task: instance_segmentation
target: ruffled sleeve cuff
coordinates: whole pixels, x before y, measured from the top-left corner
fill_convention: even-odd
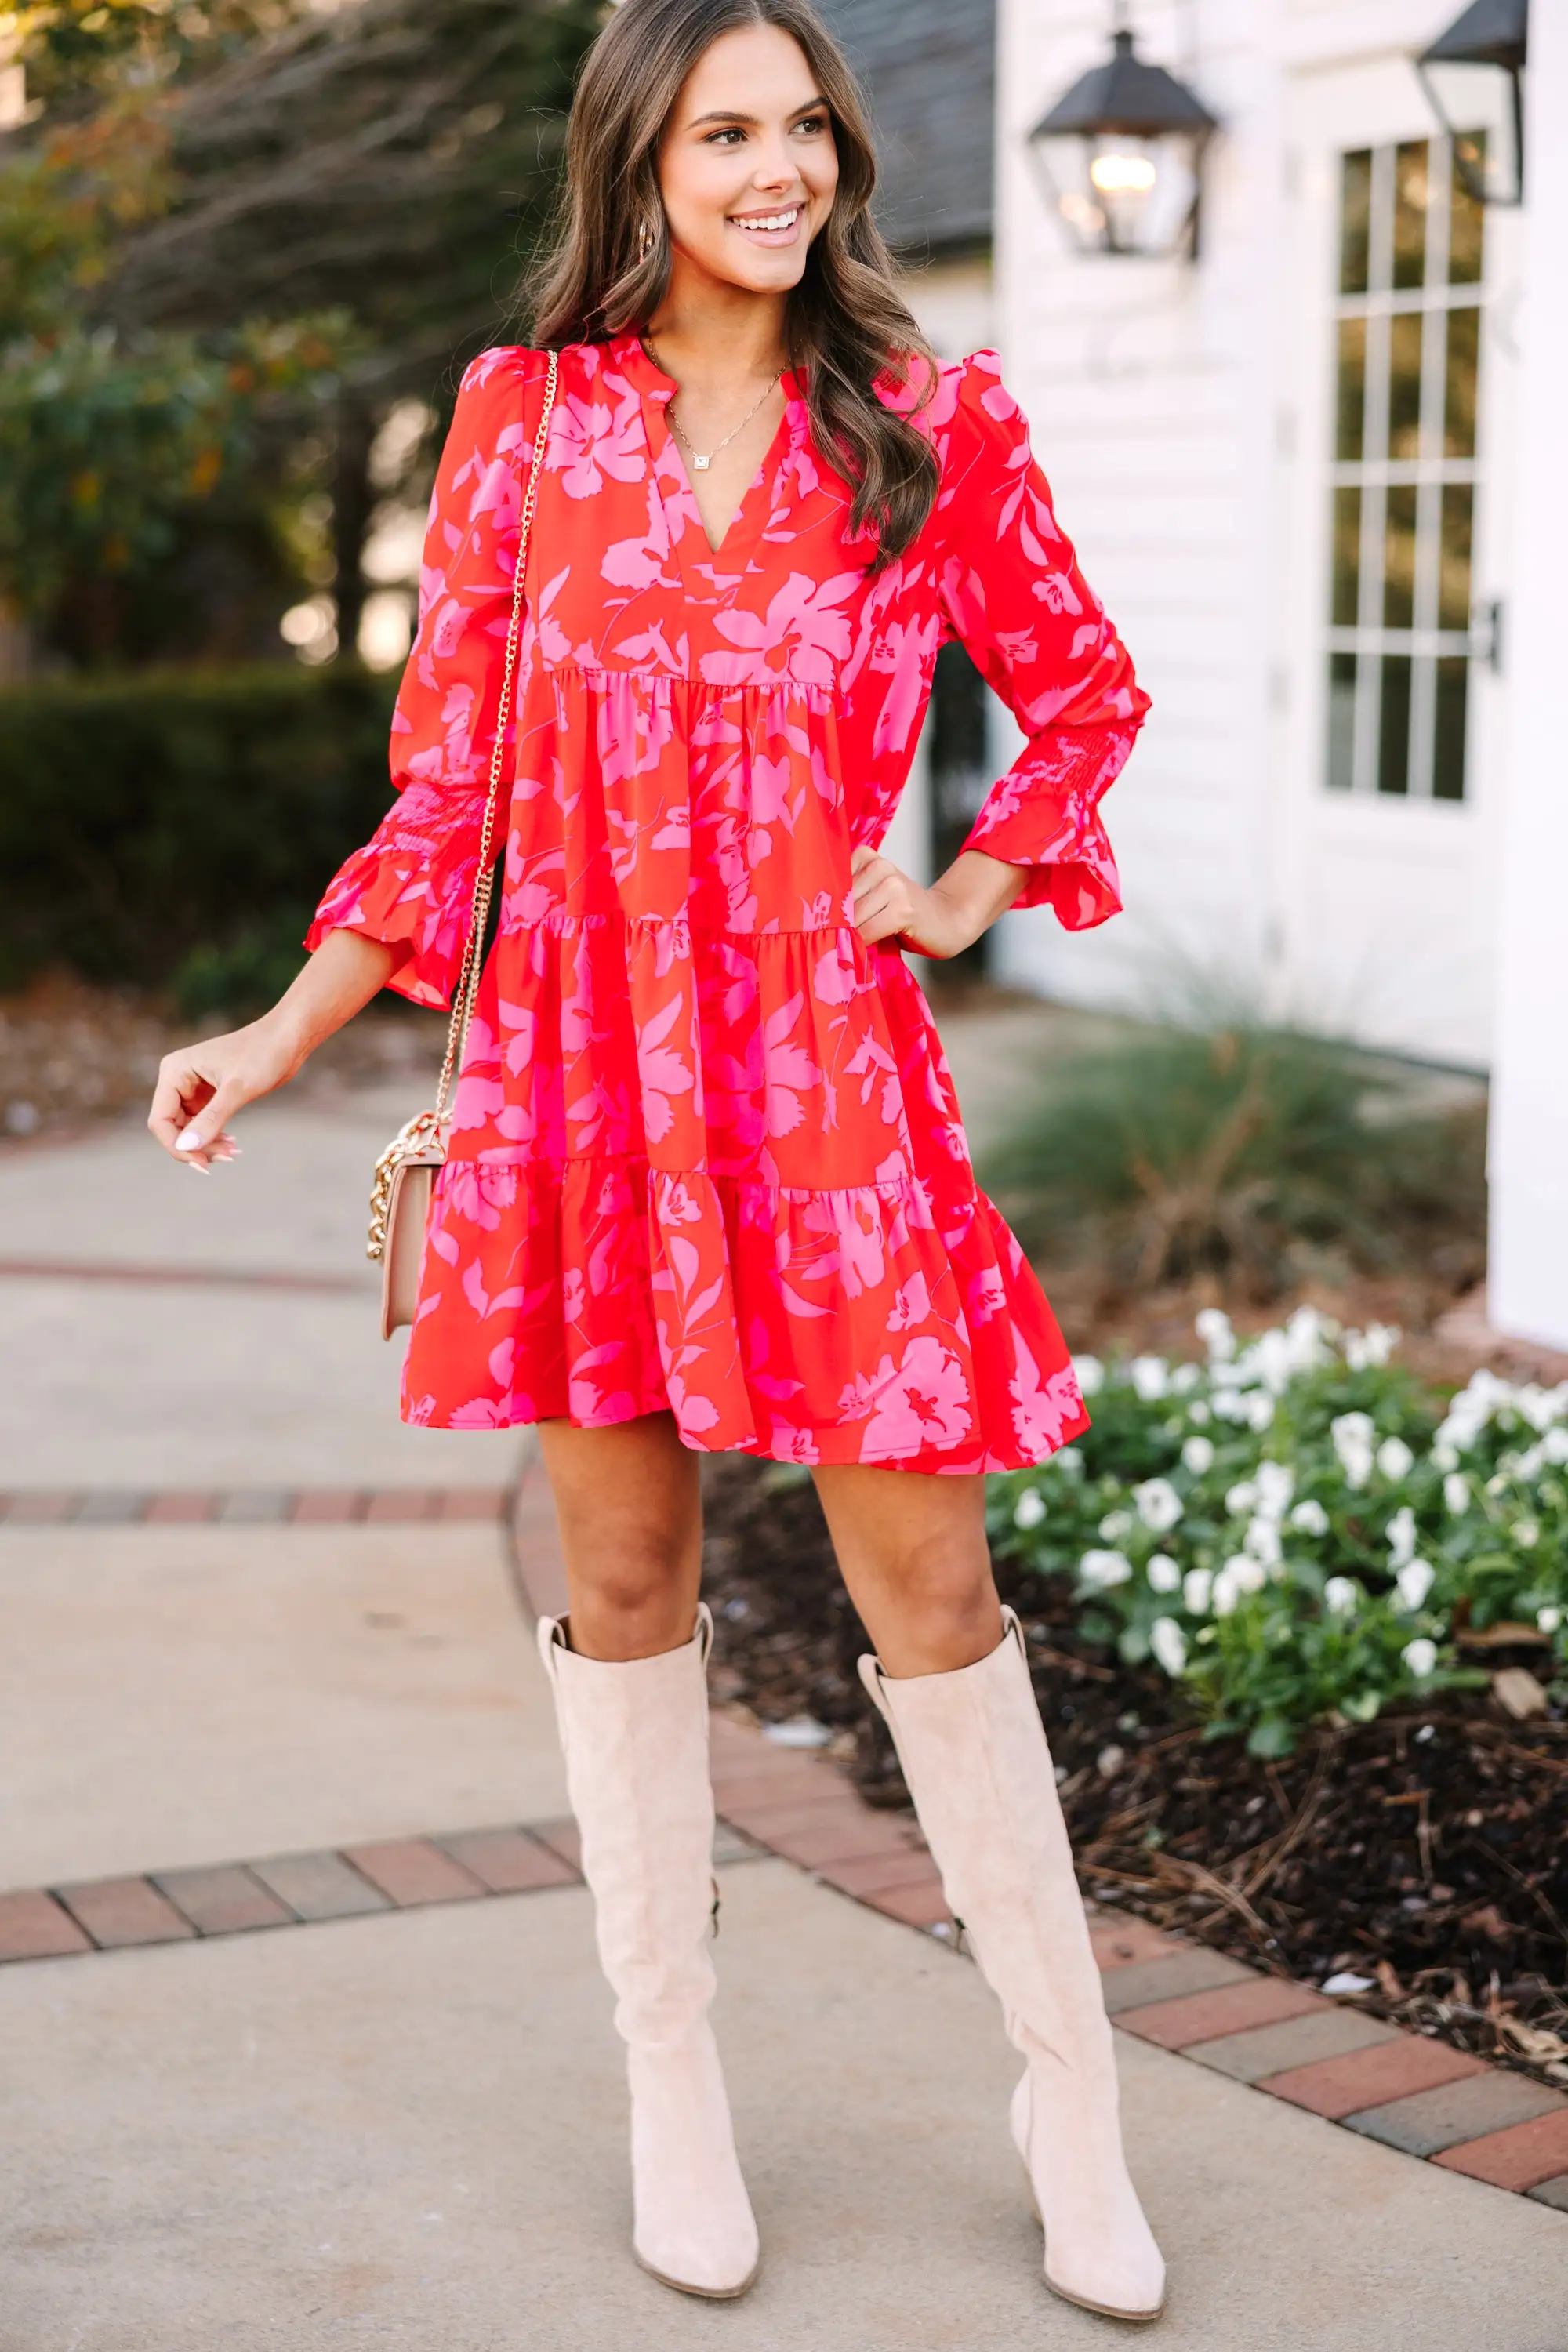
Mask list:
[[[1079,930],[1095,927],[1121,910],[1122,903],[1116,863],[1097,805],[1130,755],[1138,726],[1055,730],[1034,739],[1013,768],[992,788],[963,845],[1026,870],[1016,908],[1049,904],[1066,929]]]
[[[408,784],[370,842],[345,861],[321,901],[304,943],[312,952],[331,929],[349,929],[407,952],[384,984],[416,1003],[442,1009],[448,1004],[459,974],[471,910],[484,791],[455,795],[451,788]],[[472,808],[454,809],[454,800],[472,801]]]

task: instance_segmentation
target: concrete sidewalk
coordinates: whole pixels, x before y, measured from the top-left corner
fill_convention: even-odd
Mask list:
[[[705,2307],[662,2291],[630,2263],[623,2089],[580,1886],[34,1961],[0,1969],[0,2352],[301,2352],[327,2343],[404,2343],[438,2352],[588,2352],[725,2343],[765,2352],[884,2352],[1111,2343],[1107,2325],[1051,2300],[1004,2117],[1014,2065],[988,1993],[966,1961],[771,1859],[724,1869],[721,2028],[765,2244],[763,2280],[741,2305]],[[0,1890],[547,1820],[565,1810],[548,1702],[497,1524],[104,1526],[0,1527]],[[0,1345],[25,1372],[0,1399],[0,1486],[469,1486],[507,1482],[522,1455],[517,1438],[404,1431],[359,1247],[368,1160],[407,1105],[365,1100],[252,1114],[243,1164],[202,1185],[131,1134],[0,1160],[5,1260],[99,1271],[0,1281]],[[1171,2314],[1152,2342],[1205,2352],[1554,2352],[1563,2342],[1568,2224],[1560,2213],[1399,2155],[1144,2042],[1121,2036],[1131,2158],[1172,2263]],[[131,1283],[108,1269],[179,1272],[197,1263],[210,1281]]]

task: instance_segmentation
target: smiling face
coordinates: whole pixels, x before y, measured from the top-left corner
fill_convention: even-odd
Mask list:
[[[726,33],[710,44],[682,87],[658,152],[659,184],[677,260],[719,282],[762,293],[784,293],[801,281],[810,244],[831,213],[838,172],[830,116],[804,52],[795,39],[773,25],[757,24]]]

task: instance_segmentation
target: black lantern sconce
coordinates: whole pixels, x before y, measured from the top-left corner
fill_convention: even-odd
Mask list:
[[[1163,68],[1139,59],[1122,6],[1117,8],[1110,60],[1083,76],[1032,128],[1026,137],[1049,207],[1058,213],[1081,251],[1152,257],[1196,254],[1202,158],[1217,123],[1193,91]]]
[[[1522,79],[1527,50],[1528,0],[1476,0],[1415,59],[1415,68],[1437,120],[1451,140],[1457,171],[1473,199],[1484,205],[1516,206],[1522,203],[1524,179]]]

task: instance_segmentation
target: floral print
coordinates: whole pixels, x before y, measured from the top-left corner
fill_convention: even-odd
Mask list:
[[[1115,866],[1096,810],[1147,709],[1122,646],[1078,570],[993,353],[944,371],[924,417],[942,473],[932,517],[903,558],[875,573],[871,539],[848,530],[849,490],[812,446],[800,381],[787,377],[784,420],[719,551],[709,544],[666,414],[675,386],[633,337],[564,351],[528,561],[498,936],[484,971],[431,1222],[405,1373],[405,1417],[441,1427],[498,1427],[562,1416],[592,1427],[668,1408],[686,1444],[810,1464],[859,1462],[969,1474],[1032,1465],[1087,1425],[1066,1347],[1016,1239],[974,1183],[952,1081],[919,984],[894,942],[868,947],[852,924],[851,852],[883,838],[904,786],[941,643],[961,638],[1029,738],[976,819],[968,844],[1026,869],[1019,904],[1048,903],[1069,929],[1097,924],[1119,908]],[[467,373],[433,496],[416,635],[393,721],[394,807],[332,881],[310,936],[354,928],[406,951],[389,984],[422,1004],[447,1003],[462,952],[495,727],[521,504],[542,394],[543,354],[505,348],[487,352]]]

